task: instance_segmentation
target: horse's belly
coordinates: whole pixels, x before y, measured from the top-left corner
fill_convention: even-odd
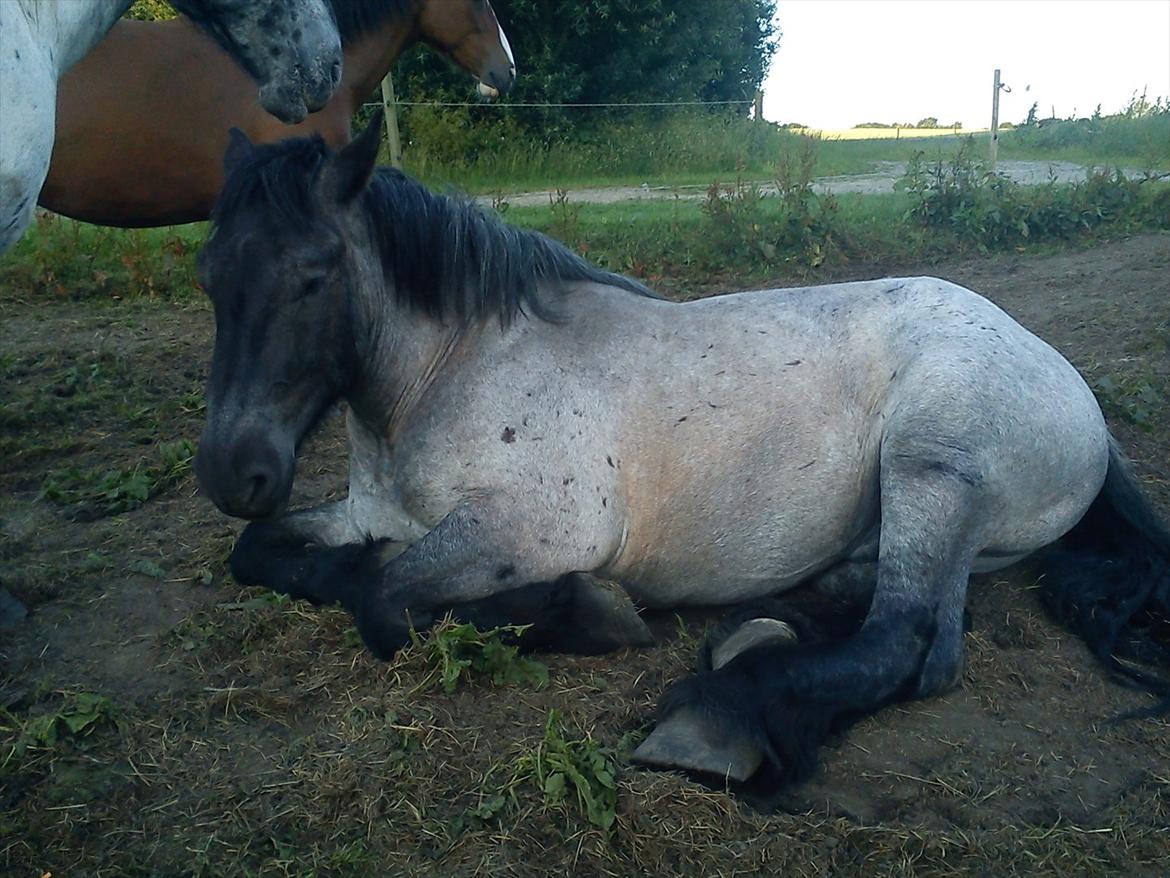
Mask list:
[[[758,486],[740,486],[739,496],[675,497],[652,527],[633,526],[611,574],[620,581],[635,600],[647,606],[729,604],[782,591],[797,584],[844,557],[857,537],[877,520],[877,468],[858,458],[850,466],[815,472],[813,467]]]

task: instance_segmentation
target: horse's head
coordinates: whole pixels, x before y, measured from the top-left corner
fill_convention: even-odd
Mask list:
[[[173,5],[216,39],[248,72],[260,84],[259,99],[264,109],[288,124],[299,122],[310,112],[323,107],[341,80],[342,54],[340,39],[328,0],[174,0]]]
[[[487,97],[496,97],[512,89],[516,76],[516,67],[510,44],[488,0],[424,0],[419,12],[418,27],[423,40],[441,51],[478,79],[480,93]]]
[[[195,464],[200,487],[224,513],[258,519],[283,511],[293,484],[297,446],[326,411],[353,385],[358,372],[354,314],[350,294],[353,260],[346,242],[347,213],[366,185],[375,165],[381,117],[378,113],[365,132],[338,153],[332,153],[318,140],[301,140],[256,147],[234,128],[225,161],[227,180],[213,218],[214,230],[199,256],[200,281],[215,307],[216,337],[207,392],[207,420]]]

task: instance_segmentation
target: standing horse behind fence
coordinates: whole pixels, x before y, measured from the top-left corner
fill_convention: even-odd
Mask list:
[[[223,181],[222,160],[231,126],[239,127],[255,142],[270,142],[295,134],[319,134],[335,149],[350,141],[350,118],[406,49],[421,40],[475,76],[486,93],[506,92],[515,80],[515,64],[508,41],[488,0],[331,0],[342,38],[345,64],[342,82],[326,107],[292,129],[279,123],[258,105],[244,73],[214,44],[183,19],[164,22],[121,21],[95,50],[63,78],[58,96],[57,138],[47,179],[38,200],[42,207],[84,221],[123,227],[153,226],[206,220]]]
[[[307,138],[254,148],[238,133],[227,159],[229,175],[201,261],[201,279],[214,304],[217,332],[196,471],[202,490],[228,514],[251,518],[231,558],[237,580],[349,608],[368,647],[385,658],[406,642],[410,623],[421,627],[454,605],[474,619],[513,610],[544,643],[579,649],[645,642],[647,634],[626,596],[607,591],[593,576],[615,580],[641,605],[745,604],[707,645],[704,671],[666,695],[659,726],[634,755],[645,762],[771,785],[801,778],[829,730],[899,699],[928,696],[954,686],[962,673],[964,600],[970,573],[1002,568],[1064,537],[1071,556],[1052,555],[1046,586],[1097,652],[1120,673],[1165,694],[1170,684],[1113,656],[1170,659],[1151,635],[1170,618],[1170,537],[1138,490],[1084,381],[1064,358],[983,297],[944,280],[908,278],[735,294],[679,304],[658,299],[630,280],[596,269],[545,236],[507,226],[469,204],[435,195],[392,169],[373,173],[377,121],[339,154]],[[299,444],[320,416],[340,397],[349,401],[350,493],[341,503],[285,514]],[[861,611],[836,639],[771,596],[800,586],[853,599]]]
[[[3,0],[0,4],[0,255],[21,237],[31,221],[37,197],[46,176],[54,143],[54,111],[60,78],[100,41],[131,4],[132,0]],[[211,36],[206,40],[242,65],[241,80],[254,96],[254,80],[260,84],[260,104],[287,122],[297,121],[324,105],[341,77],[341,51],[336,28],[324,0],[258,0],[244,4],[234,0],[173,0],[175,6]],[[133,60],[115,55],[109,64],[115,92],[134,77]],[[176,86],[193,93],[214,87],[203,70],[191,70]],[[95,139],[111,136],[132,139],[140,132],[113,130],[119,120],[111,118],[86,134]],[[163,82],[172,81],[176,70],[168,67]],[[178,64],[178,59],[166,57],[165,62]]]

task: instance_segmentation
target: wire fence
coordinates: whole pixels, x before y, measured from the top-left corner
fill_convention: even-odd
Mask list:
[[[425,107],[444,108],[467,107],[500,109],[521,108],[573,109],[608,108],[654,108],[687,107],[750,106],[754,100],[749,100],[633,102],[516,102],[486,101],[470,102],[397,100],[393,102],[395,107]],[[371,107],[382,106],[382,101],[367,101],[362,106]]]

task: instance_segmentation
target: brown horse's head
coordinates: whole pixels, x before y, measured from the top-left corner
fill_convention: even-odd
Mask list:
[[[516,65],[509,42],[488,0],[423,0],[418,19],[418,29],[423,40],[449,57],[479,80],[480,93],[488,97],[495,97],[510,90],[516,78]]]

